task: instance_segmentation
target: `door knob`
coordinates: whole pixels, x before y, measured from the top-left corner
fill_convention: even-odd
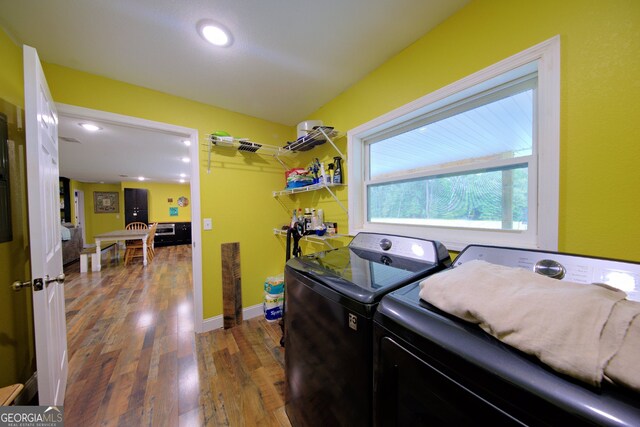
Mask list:
[[[41,278],[37,278],[30,281],[21,282],[23,281],[17,281],[13,282],[11,286],[12,290],[16,291],[17,292],[21,290],[26,287],[30,287],[32,286],[34,290],[38,291],[43,289],[43,281]]]
[[[59,284],[63,284],[66,278],[65,274],[64,273],[60,273],[59,275],[53,278],[50,278],[48,275],[46,276],[44,281],[46,285],[47,285],[53,282],[57,282]]]
[[[63,284],[66,278],[65,274],[63,272],[57,276],[53,278],[51,278],[47,275],[44,280],[41,278],[37,278],[32,281],[27,281],[23,282],[21,281],[17,281],[13,282],[11,286],[12,290],[17,292],[21,290],[26,287],[33,287],[34,291],[39,291],[43,289],[45,285],[47,285],[53,282],[57,282],[59,284]]]
[[[17,292],[24,288],[25,287],[30,287],[32,284],[32,282],[30,281],[23,282],[19,281],[14,281],[11,286],[12,290],[16,291]]]

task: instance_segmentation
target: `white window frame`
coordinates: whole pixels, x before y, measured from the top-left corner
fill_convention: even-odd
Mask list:
[[[552,38],[394,110],[358,127],[348,131],[348,180],[349,234],[354,235],[362,231],[413,236],[442,241],[450,250],[460,250],[471,243],[558,251],[559,176],[560,118],[560,36]],[[536,121],[533,137],[538,139],[534,146],[534,158],[529,169],[529,221],[529,226],[527,231],[492,230],[379,223],[371,223],[367,221],[366,186],[367,160],[368,150],[365,141],[372,136],[431,111],[445,102],[449,104],[454,99],[468,97],[470,89],[477,93],[484,83],[531,66],[537,67],[538,79]]]

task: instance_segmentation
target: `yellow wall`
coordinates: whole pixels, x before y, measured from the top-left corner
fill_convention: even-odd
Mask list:
[[[179,207],[176,200],[183,195],[190,199],[190,189],[189,184],[155,183],[147,182],[125,182],[118,184],[107,184],[85,183],[70,179],[71,204],[72,208],[71,213],[72,221],[75,225],[74,190],[80,190],[84,192],[85,202],[85,227],[86,239],[85,244],[94,244],[94,235],[114,230],[124,228],[124,188],[143,188],[149,190],[148,196],[149,204],[149,222],[191,222],[191,204],[187,207]],[[102,192],[107,191],[114,191],[119,193],[119,213],[95,213],[94,204],[94,195],[96,191]],[[169,217],[169,207],[178,207],[177,217]],[[168,202],[168,198],[173,198],[173,203]]]
[[[24,107],[24,90],[22,49],[16,46],[13,42],[0,27],[0,93],[5,101],[20,107]]]
[[[526,0],[476,0],[310,116],[343,130],[351,129],[389,111],[556,35],[561,36],[561,132],[559,250],[599,256],[640,260],[640,200],[638,196],[640,147],[638,140],[640,129],[640,3],[636,0]]]
[[[121,185],[122,194],[124,194],[124,188],[140,188],[148,190],[148,200],[149,222],[191,222],[191,203],[187,207],[178,207],[178,197],[186,197],[191,202],[190,190],[190,185],[186,183],[182,184],[143,182],[135,181],[133,182],[123,182]],[[178,216],[169,216],[169,207],[178,208]],[[167,201],[172,198],[171,202]]]
[[[13,239],[9,242],[0,243],[0,387],[19,382],[23,383],[29,379],[35,370],[35,357],[33,328],[32,297],[30,288],[16,293],[8,287],[13,281],[30,279],[28,222],[27,215],[26,186],[25,149],[24,130],[17,125],[24,122],[22,107],[24,106],[23,93],[21,50],[10,41],[4,32],[0,31],[0,112],[7,114],[9,132],[10,180],[12,226]]]
[[[200,103],[59,66],[45,63],[43,67],[53,96],[57,102],[137,117],[197,129],[202,147],[200,151],[201,207],[202,218],[212,218],[213,230],[202,233],[204,319],[222,314],[220,243],[240,241],[244,307],[262,303],[264,278],[281,272],[284,264],[284,245],[281,239],[274,237],[272,230],[274,226],[287,222],[288,215],[271,195],[272,190],[282,185],[283,167],[268,158],[231,151],[216,151],[212,157],[211,173],[207,173],[207,154],[204,148],[205,136],[215,130],[224,130],[234,135],[273,145],[284,145],[287,140],[295,139],[295,129]],[[92,197],[89,191],[85,190],[85,199]],[[95,231],[93,224],[86,224]]]
[[[86,239],[85,244],[95,244],[94,236],[98,234],[120,229],[124,229],[124,205],[123,192],[121,191],[120,184],[110,184],[84,183],[76,181],[76,189],[84,191],[85,230]],[[95,213],[94,192],[115,192],[119,193],[119,212],[115,213]]]

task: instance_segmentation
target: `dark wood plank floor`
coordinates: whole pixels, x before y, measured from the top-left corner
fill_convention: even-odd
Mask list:
[[[156,256],[151,264],[144,268],[139,262],[125,267],[112,256],[104,257],[103,271],[80,274],[78,263],[64,268],[68,278],[65,285],[69,358],[69,373],[65,404],[65,426],[199,426],[290,425],[284,410],[284,351],[279,345],[280,327],[261,318],[252,319],[235,328],[194,335],[190,245],[156,248]]]

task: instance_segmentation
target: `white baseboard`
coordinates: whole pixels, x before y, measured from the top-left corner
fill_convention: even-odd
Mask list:
[[[243,319],[246,320],[257,317],[263,316],[264,314],[264,309],[263,304],[257,304],[243,309]]]
[[[202,325],[202,332],[206,332],[222,328],[224,324],[222,314],[214,317],[203,320]],[[263,304],[259,304],[243,308],[243,320],[247,320],[253,318],[261,316],[264,314]]]
[[[37,381],[37,371],[24,383],[24,388],[20,395],[17,396],[14,403],[17,406],[24,406],[29,404],[35,396],[38,390]]]
[[[208,332],[223,327],[223,317],[224,316],[221,315],[210,318],[204,319],[201,326],[201,330],[195,332],[201,333]]]

